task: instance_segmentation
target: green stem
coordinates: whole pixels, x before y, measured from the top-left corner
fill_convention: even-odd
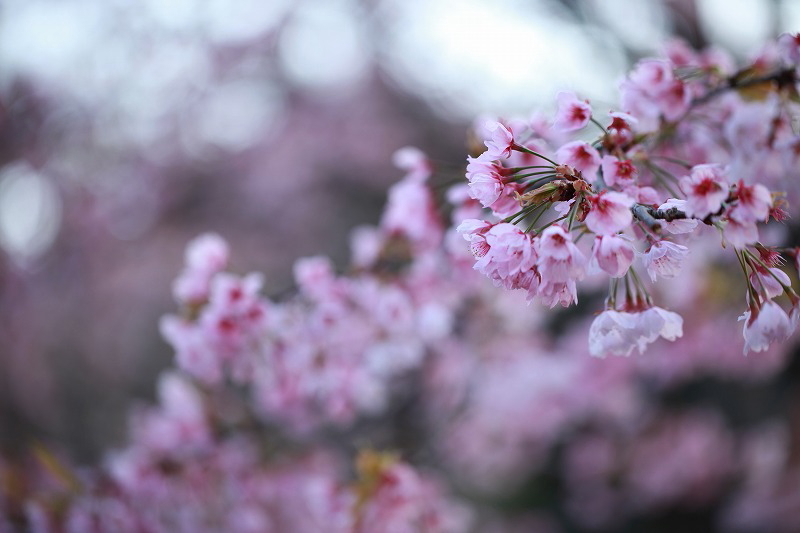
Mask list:
[[[590,121],[593,123],[603,131],[603,133],[607,135],[609,133],[608,132],[604,126],[600,123],[592,116],[591,118],[590,116]]]
[[[742,255],[747,254],[748,257],[755,261],[763,267],[781,286],[785,292],[794,294],[794,289],[790,286],[787,286],[777,275],[773,273],[770,267],[760,258],[748,250],[742,250]]]
[[[504,219],[503,218],[503,222],[510,223],[515,219],[519,218],[517,222],[532,212],[542,204],[537,205],[530,205],[523,208],[516,213]]]
[[[513,168],[508,169],[514,173],[524,170],[536,168],[545,169],[549,169],[551,170],[555,167],[548,165],[530,165],[532,166],[511,167]]]
[[[547,207],[549,207],[550,203],[551,202],[547,202],[539,205],[541,206],[538,207],[545,206],[546,206],[544,210],[543,208],[535,217],[526,229],[525,232],[526,233],[530,232],[541,217],[543,213],[547,211]]]
[[[657,158],[677,164],[691,170],[692,165],[686,161],[676,158],[656,154],[652,154],[649,158]]]
[[[542,232],[545,229],[559,221],[566,219],[569,215],[564,215],[562,216],[549,222],[543,226],[537,229],[536,232],[538,234]]]
[[[532,155],[536,156],[549,162],[554,166],[558,166],[558,163],[537,152],[536,152],[516,143],[514,147],[516,150]]]

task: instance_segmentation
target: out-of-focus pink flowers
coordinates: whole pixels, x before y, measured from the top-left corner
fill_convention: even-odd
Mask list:
[[[185,255],[186,266],[182,273],[176,278],[173,284],[173,294],[179,302],[190,304],[198,304],[208,298],[208,290],[212,276],[226,268],[229,260],[229,250],[226,242],[218,234],[204,234],[193,240],[187,247]]]
[[[658,127],[658,120],[661,116],[670,122],[681,118],[688,109],[691,101],[691,93],[685,83],[674,76],[673,67],[668,60],[652,59],[646,59],[639,62],[626,80],[620,85],[622,109],[630,113],[638,119],[640,128],[646,131],[652,131]]]
[[[569,132],[581,129],[588,123],[592,115],[591,107],[588,102],[579,100],[575,94],[571,92],[560,92],[557,97],[558,108],[554,120],[554,129],[564,132]]]
[[[639,173],[631,160],[622,160],[610,155],[603,155],[601,165],[603,174],[603,178],[606,184],[611,187],[616,186],[625,187],[634,183]]]
[[[591,183],[596,179],[596,175],[601,165],[601,157],[597,150],[588,143],[584,141],[572,141],[561,146],[556,152],[556,157],[559,162],[575,168],[581,172],[585,180]]]

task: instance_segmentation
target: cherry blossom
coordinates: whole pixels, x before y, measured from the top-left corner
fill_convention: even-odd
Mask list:
[[[616,355],[629,356],[633,349],[637,348],[639,353],[643,353],[647,345],[651,343],[660,337],[672,341],[683,335],[683,321],[679,314],[654,306],[641,311],[631,312],[609,309],[598,315],[592,323],[589,333],[589,348],[592,355],[598,357],[604,357],[608,355]]]
[[[686,215],[702,219],[719,211],[723,201],[728,197],[728,187],[725,180],[722,168],[718,165],[712,164],[694,166],[690,175],[681,178],[680,187],[687,196]]]
[[[621,277],[627,272],[633,261],[635,256],[635,251],[629,240],[621,236],[615,235],[598,235],[595,240],[592,250],[591,261],[591,265],[602,270],[612,277],[617,278]]]
[[[612,235],[630,226],[633,218],[630,208],[635,201],[624,193],[602,191],[599,195],[589,197],[590,210],[585,219],[586,226],[593,232],[599,235]]]
[[[557,94],[558,109],[554,121],[554,128],[563,132],[569,132],[581,129],[588,123],[592,115],[591,106],[585,101],[581,101],[576,97],[575,93],[569,92],[561,92]]]
[[[689,250],[686,246],[680,245],[666,240],[662,240],[653,244],[646,252],[642,254],[642,260],[652,281],[655,282],[657,277],[672,278],[677,277],[681,271],[683,262]]]
[[[556,152],[556,157],[558,161],[575,168],[581,172],[584,178],[592,184],[596,178],[596,175],[601,165],[601,157],[597,150],[588,143],[584,141],[573,141],[561,146]]]
[[[499,122],[487,123],[486,127],[488,132],[492,136],[484,142],[487,148],[486,155],[494,159],[504,159],[509,157],[513,149],[515,142],[514,136],[511,130],[503,124]]]
[[[744,349],[745,356],[749,351],[760,352],[766,350],[772,343],[784,341],[790,336],[794,329],[793,325],[785,311],[775,302],[768,300],[759,307],[749,309],[738,319],[744,322],[743,333],[745,342]]]
[[[605,183],[610,187],[616,186],[620,186],[624,187],[634,183],[638,175],[638,171],[631,160],[622,160],[610,155],[606,155],[602,157],[602,162],[601,166]]]

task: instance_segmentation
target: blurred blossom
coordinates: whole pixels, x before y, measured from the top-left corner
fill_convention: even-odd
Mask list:
[[[315,89],[321,92],[334,91],[338,87],[350,85],[363,76],[369,63],[369,46],[361,29],[357,23],[355,6],[353,0],[311,0],[301,3],[299,8],[294,10],[281,35],[279,55],[282,65],[291,81],[304,88]]]
[[[61,214],[61,201],[55,184],[45,176],[38,173],[24,163],[15,163],[0,170],[0,246],[18,262],[23,263],[35,259],[51,246],[58,232]]]
[[[664,4],[658,2],[631,2],[624,0],[594,0],[588,3],[599,19],[609,26],[615,36],[633,49],[652,53],[652,47],[668,37],[667,17]],[[619,15],[625,12],[625,16]],[[633,19],[635,24],[630,23]]]
[[[520,113],[546,101],[559,89],[572,88],[583,96],[610,100],[615,81],[623,72],[625,63],[620,46],[592,26],[579,26],[552,3],[540,3],[535,6],[516,0],[505,0],[489,3],[473,0],[461,1],[457,10],[447,0],[417,1],[389,1],[383,6],[396,22],[390,27],[385,53],[388,57],[387,67],[400,86],[424,95],[434,103],[438,112],[465,119],[489,110],[499,113]]]
[[[710,39],[724,47],[738,54],[744,54],[752,52],[760,43],[767,39],[773,30],[769,4],[761,0],[740,0],[736,5],[736,9],[730,9],[731,4],[724,0],[697,0],[697,6],[700,17],[700,21],[707,31]],[[797,24],[786,28],[790,30],[796,30]]]
[[[232,152],[238,152],[261,142],[276,130],[279,126],[282,115],[280,92],[266,80],[254,79],[239,79],[219,85],[211,90],[194,108],[184,124],[183,132],[185,145],[190,154],[201,157],[208,145],[216,146]]]

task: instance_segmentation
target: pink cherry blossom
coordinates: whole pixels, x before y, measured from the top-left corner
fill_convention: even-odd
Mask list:
[[[646,59],[638,62],[629,76],[631,81],[648,94],[653,95],[658,94],[669,89],[671,85],[675,80],[670,62],[665,60],[655,59]]]
[[[507,172],[505,168],[498,164],[493,160],[489,159],[485,151],[479,158],[468,158],[467,173],[467,178],[469,182],[469,193],[471,197],[480,201],[484,207],[488,207],[497,201],[504,189],[504,176]]]
[[[631,185],[624,188],[623,192],[627,195],[632,198],[638,203],[649,205],[657,204],[661,202],[663,198],[663,194],[656,191],[653,187],[645,186]]]
[[[172,287],[175,298],[180,302],[195,304],[201,303],[207,298],[211,279],[213,275],[225,269],[229,260],[229,250],[226,241],[216,234],[211,233],[200,236],[191,241],[187,246],[185,254],[185,267],[182,273],[175,280]]]
[[[564,228],[558,225],[554,225],[545,229],[536,241],[536,250],[538,254],[537,265],[542,276],[543,282],[563,282],[582,278],[585,272],[586,259],[582,253],[572,241],[571,236]]]
[[[582,172],[584,179],[591,183],[595,181],[597,172],[601,164],[601,158],[597,150],[588,143],[584,141],[572,141],[560,147],[556,152],[556,158],[557,162],[571,166]]]
[[[395,166],[409,173],[407,177],[414,180],[425,181],[431,174],[433,170],[433,166],[427,157],[424,152],[415,147],[408,146],[399,149],[394,153],[392,159]]]
[[[688,254],[689,251],[687,247],[664,240],[654,243],[642,256],[642,260],[652,281],[655,282],[657,277],[672,278],[677,277],[681,270],[683,261]]]
[[[436,246],[440,241],[443,231],[441,218],[437,211],[436,204],[430,187],[417,176],[407,176],[389,189],[387,204],[382,216],[381,225],[385,231],[403,235],[409,239],[415,248],[424,249],[429,249]]]
[[[604,155],[601,163],[604,181],[609,187],[618,186],[625,187],[635,182],[638,176],[638,171],[630,160],[622,160],[610,155]]]
[[[503,124],[499,122],[487,122],[486,128],[491,137],[484,142],[487,148],[486,155],[494,159],[504,159],[509,157],[513,149],[515,142],[514,136],[511,130]]]
[[[492,226],[481,234],[477,226],[474,222],[462,227],[462,231],[471,243],[472,250],[477,260],[473,268],[479,271],[491,279],[498,285],[502,285],[509,289],[523,289],[530,290],[532,284],[536,284],[536,278],[530,274],[536,264],[536,253],[530,235],[524,233],[512,224],[502,223]]]
[[[785,33],[778,37],[778,47],[781,54],[785,61],[789,63],[800,63],[800,34],[796,33],[795,34]]]
[[[609,355],[629,356],[635,347],[642,353],[648,344],[660,337],[672,341],[683,335],[682,325],[683,321],[679,314],[657,307],[651,307],[643,311],[633,312],[607,310],[597,316],[590,327],[589,338],[589,346],[591,355],[598,357]]]
[[[538,296],[542,304],[551,308],[555,307],[558,303],[563,307],[567,307],[578,301],[577,294],[577,286],[575,280],[571,280],[560,282],[549,280],[539,285],[536,295]],[[532,296],[530,290],[528,296]]]
[[[489,207],[498,200],[503,190],[503,184],[492,175],[480,174],[475,174],[470,178],[469,187],[469,193],[471,197],[479,201],[485,207]]]
[[[575,131],[584,127],[589,121],[592,114],[591,107],[588,102],[579,100],[573,92],[562,91],[557,94],[558,109],[555,116],[554,123],[554,128],[560,131],[565,132]]]
[[[768,300],[761,305],[760,309],[756,307],[755,312],[749,309],[738,319],[744,321],[743,334],[745,342],[744,349],[744,355],[751,351],[758,352],[766,350],[772,342],[781,342],[787,339],[792,333],[794,328],[787,313],[775,302]]]
[[[635,201],[624,193],[603,191],[597,195],[588,197],[590,210],[585,220],[587,228],[598,235],[612,235],[628,227],[632,223],[633,217],[630,208]]]
[[[736,248],[743,248],[746,246],[757,242],[759,238],[758,228],[756,222],[750,221],[742,221],[736,218],[726,217],[726,222],[723,228],[723,234],[726,241]]]
[[[612,111],[608,113],[612,120],[611,123],[607,128],[608,133],[613,143],[618,146],[623,146],[633,140],[634,134],[633,129],[637,122],[636,118],[632,114],[616,111]]]
[[[500,218],[505,218],[519,211],[520,205],[518,194],[523,194],[525,186],[519,183],[508,183],[504,185],[503,190],[497,199],[489,207],[494,215]]]
[[[728,218],[733,218],[741,222],[765,222],[769,216],[773,203],[772,197],[768,189],[764,186],[760,184],[749,186],[740,181],[737,185],[736,189],[735,196],[738,201],[735,206],[728,214]]]
[[[791,286],[791,281],[788,275],[784,271],[779,268],[771,267],[767,268],[757,265],[754,272],[750,273],[750,282],[757,290],[762,291],[765,296],[770,299],[777,297],[784,293],[784,286]]]
[[[667,120],[674,121],[682,117],[688,109],[691,102],[691,93],[685,83],[679,80],[675,80],[670,83],[666,89],[657,95],[657,101],[664,116]]]
[[[684,176],[680,181],[680,186],[683,192],[687,195],[686,214],[691,217],[702,219],[719,211],[723,202],[728,196],[728,187],[721,166],[713,164],[704,164],[693,167],[689,176]]]
[[[600,269],[608,274],[612,277],[618,278],[623,276],[627,272],[635,257],[635,251],[628,239],[617,235],[599,235],[595,240],[592,251],[591,262],[592,266]]]
[[[622,102],[624,108],[638,118],[644,121],[643,128],[648,131],[657,128],[657,120],[660,115],[671,121],[679,119],[688,110],[691,100],[691,93],[685,83],[674,76],[672,63],[666,60],[645,59],[639,62],[626,80],[621,84]]]

